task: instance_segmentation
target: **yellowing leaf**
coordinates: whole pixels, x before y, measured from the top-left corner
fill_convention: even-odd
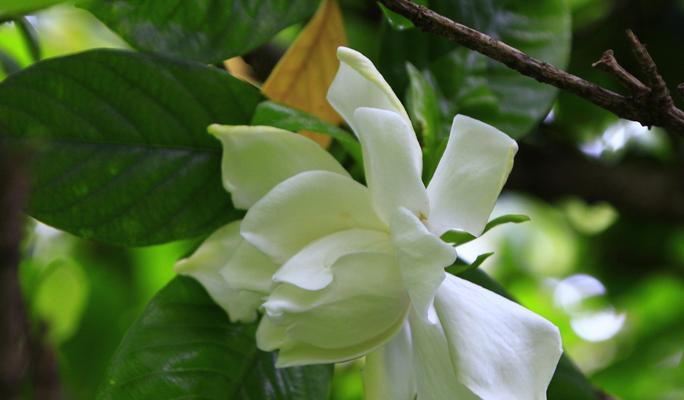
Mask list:
[[[259,85],[255,77],[255,74],[251,66],[245,62],[243,58],[238,56],[239,57],[234,57],[224,61],[224,65],[227,71],[232,75],[239,79],[246,81],[255,85]]]
[[[336,55],[336,48],[346,45],[346,37],[340,10],[336,0],[324,0],[314,16],[278,63],[269,77],[262,87],[262,92],[272,100],[309,113],[327,122],[334,124],[339,124],[343,120],[333,109],[326,100],[326,93],[336,73],[339,64]],[[308,132],[302,132],[325,147],[329,146],[331,137]]]

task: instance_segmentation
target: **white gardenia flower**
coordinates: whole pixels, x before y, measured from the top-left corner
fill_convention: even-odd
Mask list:
[[[511,168],[517,144],[496,128],[465,116],[455,116],[446,150],[427,189],[422,182],[422,152],[404,107],[371,62],[355,50],[339,48],[340,68],[327,97],[357,135],[362,145],[367,187],[353,180],[331,155],[305,137],[275,128],[255,126],[210,126],[210,132],[223,142],[223,181],[236,206],[249,210],[244,219],[218,230],[189,258],[178,263],[177,271],[197,278],[234,321],[255,321],[259,309],[264,312],[257,333],[257,345],[265,351],[278,350],[278,367],[337,362],[367,356],[364,377],[368,400],[449,400],[456,399],[527,400],[543,399],[562,351],[558,329],[540,316],[490,291],[444,272],[456,260],[456,250],[439,237],[452,228],[480,235]]]

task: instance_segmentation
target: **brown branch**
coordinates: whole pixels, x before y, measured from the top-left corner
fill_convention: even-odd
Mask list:
[[[22,398],[22,386],[31,379],[34,398],[44,400],[59,400],[61,396],[56,356],[54,351],[47,342],[45,336],[45,325],[31,329],[21,291],[19,280],[19,265],[21,257],[21,243],[24,221],[23,208],[27,200],[29,189],[28,176],[24,168],[26,156],[9,153],[0,142],[0,400],[17,400]]]
[[[30,358],[30,348],[28,340],[28,323],[19,285],[18,268],[20,260],[20,242],[23,223],[23,215],[22,210],[28,191],[27,179],[21,167],[22,163],[19,157],[12,157],[0,147],[0,398],[10,400],[19,399],[21,395],[20,390],[29,366]]]
[[[533,58],[521,51],[483,33],[456,22],[425,7],[416,4],[409,0],[379,0],[385,6],[409,19],[419,28],[427,32],[441,36],[502,63],[512,69],[543,83],[551,85],[579,96],[605,109],[622,118],[639,122],[645,126],[659,126],[684,135],[684,113],[675,106],[650,56],[643,45],[630,33],[629,37],[641,67],[648,79],[648,86],[651,91],[647,96],[636,93],[632,96],[623,96],[558,68],[548,63]],[[626,77],[615,75],[619,80]]]
[[[592,64],[593,67],[613,75],[625,88],[638,95],[641,96],[649,94],[651,90],[648,86],[644,85],[640,80],[630,73],[619,64],[615,58],[613,50],[610,49],[605,51],[599,60]]]

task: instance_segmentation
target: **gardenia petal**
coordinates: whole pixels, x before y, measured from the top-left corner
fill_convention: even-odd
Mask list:
[[[252,244],[268,255],[277,263],[282,264],[313,241],[339,231],[356,228],[384,231],[387,227],[376,215],[371,203],[370,194],[364,186],[347,177],[327,171],[309,171],[297,175],[279,184],[265,196],[250,208],[245,217],[241,226],[241,234]]]
[[[325,357],[327,362],[348,360],[363,355],[390,339],[402,325],[409,307],[409,299],[403,287],[394,255],[379,253],[353,253],[339,258],[332,268],[333,281],[322,290],[310,291],[285,283],[278,284],[263,305],[267,322],[259,338],[260,348],[268,350],[279,348],[281,357],[285,356],[288,364],[304,364],[311,361],[311,357]]]
[[[364,165],[367,184],[370,190],[374,205],[378,215],[388,223],[392,213],[400,207],[406,207],[417,215],[423,215],[426,219],[429,211],[428,198],[422,179],[422,153],[415,134],[410,126],[395,112],[374,108],[358,108],[353,115],[354,121],[364,154]]]
[[[363,373],[365,400],[415,400],[416,396],[415,380],[413,371],[411,340],[408,322],[404,322],[401,330],[387,343],[366,356]]]
[[[392,255],[393,250],[390,243],[389,236],[386,232],[358,229],[352,229],[331,234],[310,244],[286,262],[277,272],[272,279],[276,282],[284,282],[308,290],[314,291],[323,289],[331,283],[333,279],[332,267],[338,259],[347,254],[366,252],[380,252]]]
[[[313,170],[325,170],[349,177],[347,172],[330,154],[309,138],[298,134],[267,126],[233,126],[211,125],[208,131],[222,142],[223,147],[222,174],[224,186],[231,194],[234,205],[239,208],[247,209],[279,183],[301,172]]]
[[[402,278],[410,296],[412,304],[419,316],[426,318],[428,310],[432,304],[435,294],[445,277],[444,269],[456,260],[456,250],[429,231],[421,221],[407,209],[401,208],[394,213],[390,227],[392,241],[396,250]]]
[[[446,150],[427,189],[430,202],[430,229],[439,236],[451,229],[463,230],[476,236],[481,234],[503,186],[511,170],[514,156],[517,151],[517,143],[498,129],[479,121],[466,116],[459,115],[454,118]]]
[[[334,109],[339,113],[358,135],[353,116],[355,110],[361,107],[377,108],[395,112],[411,127],[411,123],[409,117],[399,99],[370,60],[356,50],[344,47],[338,47],[337,56],[340,61],[340,67],[328,91],[327,99]]]
[[[502,400],[496,397],[485,397],[481,399],[475,395],[456,378],[457,374],[449,354],[447,342],[442,326],[437,322],[429,322],[412,311],[409,315],[409,322],[413,347],[413,358],[415,378],[417,390],[417,400]],[[525,397],[516,400],[527,400]],[[472,338],[476,341],[479,338]]]
[[[227,312],[231,321],[252,322],[257,318],[257,311],[267,294],[272,283],[271,278],[277,267],[269,258],[245,241],[239,234],[240,221],[236,221],[221,228],[212,234],[191,256],[176,263],[175,268],[177,273],[190,276],[201,282],[213,300]]]
[[[534,400],[546,400],[546,390],[562,353],[560,333],[557,328],[545,319],[515,303],[465,280],[449,275],[438,291],[435,301],[435,308],[446,334],[449,349],[459,380],[482,399],[513,400],[525,399]]]

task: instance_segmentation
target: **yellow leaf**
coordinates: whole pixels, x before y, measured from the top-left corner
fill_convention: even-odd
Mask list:
[[[309,113],[329,123],[338,124],[343,120],[326,101],[326,93],[335,75],[339,64],[336,55],[336,48],[346,45],[346,37],[340,9],[335,0],[324,0],[314,16],[301,32],[298,37],[278,63],[262,87],[262,91],[269,99]],[[330,145],[331,137],[308,132],[302,132],[326,148]]]
[[[258,86],[258,83],[255,77],[255,74],[251,66],[245,62],[243,58],[238,56],[239,57],[234,57],[224,61],[224,65],[227,71],[232,75],[238,78]]]

